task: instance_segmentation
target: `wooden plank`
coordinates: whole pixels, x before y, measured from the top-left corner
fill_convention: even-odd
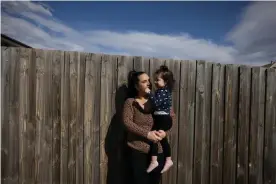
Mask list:
[[[147,73],[148,75],[149,71],[149,58],[139,57],[135,56],[137,57],[134,57],[134,70],[138,71],[142,71]]]
[[[10,164],[9,161],[9,157],[13,150],[9,150],[9,132],[10,126],[9,115],[10,107],[9,109],[10,103],[10,93],[11,83],[10,79],[11,65],[10,55],[11,49],[6,47],[1,47],[1,121],[1,164],[3,169],[1,169],[1,180],[4,184],[11,183],[12,178],[11,173],[13,173],[12,168],[14,164]]]
[[[128,80],[127,82],[129,72],[134,69],[133,64],[133,59],[134,61],[133,57],[129,56],[119,56],[118,59],[118,83],[117,85],[119,88],[125,85],[127,85]]]
[[[218,64],[214,64],[213,67],[212,90],[212,104],[211,127],[211,142],[210,173],[210,183],[213,184],[222,184],[223,165],[223,140],[224,120],[225,116],[224,115],[224,95],[225,73],[225,65]]]
[[[225,114],[224,147],[223,170],[223,183],[226,184],[235,184],[236,182],[236,149],[237,135],[238,107],[238,71],[238,66],[236,65],[226,65],[226,80],[225,103]]]
[[[52,150],[53,154],[52,165],[52,173],[53,181],[52,179],[53,184],[59,184],[61,175],[60,171],[61,167],[60,168],[61,160],[61,108],[61,66],[64,62],[64,52],[62,51],[53,51],[52,56],[52,73],[51,102],[51,111],[53,131],[53,146]]]
[[[246,66],[240,66],[239,73],[240,78],[239,81],[240,81],[239,88],[239,104],[238,131],[237,146],[238,144],[237,151],[237,183],[240,184],[248,184],[249,162],[248,164],[249,156],[248,158],[249,150],[248,152],[249,146],[249,134],[250,128],[249,130],[250,118],[250,103],[251,81],[251,68]]]
[[[169,142],[171,146],[172,158],[174,165],[169,171],[164,174],[163,175],[162,183],[167,183],[176,184],[177,182],[177,172],[178,166],[177,168],[178,152],[178,131],[179,103],[179,94],[180,74],[180,61],[178,60],[174,60],[170,59],[172,60],[167,60],[165,63],[172,72],[174,76],[175,81],[175,85],[172,94],[172,107],[176,115],[176,121],[172,128],[170,135],[168,136]]]
[[[181,61],[181,66],[180,92],[179,122],[178,125],[179,132],[178,153],[178,171],[177,180],[179,184],[186,183],[193,184],[193,172],[194,138],[195,104],[195,96],[196,74],[196,61]]]
[[[249,142],[250,140],[249,151],[249,184],[263,184],[263,169],[264,135],[264,130],[265,108],[265,86],[265,68],[256,67],[252,69],[252,77],[251,100],[251,114],[250,135]]]
[[[53,51],[46,51],[47,55],[46,56],[46,104],[45,102],[46,112],[45,123],[44,128],[45,126],[44,133],[45,137],[44,138],[44,145],[43,143],[44,151],[44,158],[43,158],[45,165],[44,163],[44,168],[45,172],[43,173],[43,177],[41,183],[47,183],[52,184],[53,179],[52,172],[52,165],[53,155],[52,151],[53,143],[53,128],[52,111],[51,113],[52,105],[52,88],[53,78],[52,76],[53,72],[52,63],[53,57],[52,59]]]
[[[101,91],[100,90],[100,85],[101,63],[101,55],[91,54],[87,54],[85,59],[86,63],[85,79],[84,110],[84,184],[99,183],[100,179],[100,167],[99,169],[100,161],[99,141],[100,137],[100,107],[99,109]]]
[[[5,184],[13,184],[18,183],[19,175],[19,152],[18,125],[18,107],[19,101],[18,97],[19,77],[18,66],[19,68],[18,57],[19,59],[18,51],[14,48],[1,47],[1,71],[2,69],[1,78],[1,85],[2,89],[1,92],[2,100],[1,109],[2,117],[1,130],[2,134],[1,143],[1,161],[2,165],[1,174],[1,181]]]
[[[106,154],[105,145],[105,140],[106,136],[112,117],[115,113],[115,97],[117,85],[117,56],[103,55],[102,57],[101,78],[101,100],[100,105],[101,103],[100,118],[100,184],[106,184],[107,174],[107,168],[108,170],[107,163],[108,159]]]
[[[85,53],[78,53],[77,70],[77,100],[76,119],[77,117],[76,126],[76,183],[83,184],[84,182],[84,177],[83,179],[84,171],[84,157],[83,159],[84,153],[84,136],[83,138],[84,132],[84,103],[85,73]]]
[[[20,139],[19,148],[19,159],[20,157],[19,164],[20,162],[19,171],[19,183],[25,184],[30,184],[35,183],[35,127],[36,127],[34,119],[33,120],[34,113],[33,99],[34,96],[32,92],[34,90],[33,88],[31,76],[32,69],[31,66],[31,61],[33,57],[32,54],[32,49],[20,48],[17,53],[20,59],[15,62],[19,62],[19,72],[19,80],[19,141]]]
[[[224,113],[224,82],[225,66],[220,64],[214,64],[213,67],[212,91],[212,112],[211,143],[211,154],[210,179],[210,183],[222,183],[222,174],[223,142],[223,135]]]
[[[49,84],[51,84],[51,78],[52,78],[50,70],[51,64],[51,60],[52,60],[50,51],[46,51],[39,49],[34,49],[35,63],[35,70],[36,72],[34,77],[35,83],[35,115],[36,113],[35,122],[36,126],[35,132],[36,136],[35,157],[35,183],[42,183],[46,182],[48,183],[52,183],[52,172],[48,172],[52,169],[51,161],[52,157],[52,122],[49,115],[50,100],[49,97],[51,93]]]
[[[276,143],[275,145],[276,139],[276,87],[275,83],[276,79],[276,70],[272,68],[268,68],[270,69],[267,69],[266,90],[266,95],[265,126],[265,137],[264,164],[264,183],[267,184],[272,184],[276,183],[276,162],[275,158],[276,152]]]
[[[70,85],[70,62],[69,60],[64,58],[64,61],[61,62],[61,140],[60,145],[61,143],[60,162],[60,183],[68,183],[69,172],[68,167],[68,162],[69,142],[69,116],[70,112],[69,109],[70,95],[69,97],[70,88],[69,83]],[[65,53],[62,54],[65,56]]]
[[[76,122],[77,124],[77,91],[78,71],[78,65],[80,58],[80,53],[76,52],[67,52],[66,50],[65,55],[65,60],[70,62],[69,63],[70,73],[69,75],[70,79],[69,84],[69,88],[70,92],[69,93],[69,113],[70,111],[69,118],[69,138],[68,167],[68,183],[75,183],[76,181],[76,152],[77,144],[76,146],[77,132],[78,132]]]
[[[196,106],[195,129],[195,137],[194,162],[193,183],[209,183],[209,179],[210,149],[210,136],[211,122],[210,124],[211,116],[211,104],[212,70],[212,64],[202,61],[197,61],[197,70],[196,93]]]
[[[20,179],[20,153],[20,131],[19,116],[20,110],[19,112],[20,98],[19,96],[20,92],[20,52],[19,48],[10,48],[11,52],[10,59],[11,68],[10,73],[10,94],[9,99],[10,103],[9,112],[9,123],[10,127],[9,131],[9,135],[16,135],[11,137],[10,136],[9,147],[9,162],[8,160],[9,165],[12,169],[10,177],[11,180],[10,183],[19,183]]]

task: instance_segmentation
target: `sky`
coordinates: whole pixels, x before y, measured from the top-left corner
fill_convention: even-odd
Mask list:
[[[276,59],[276,2],[215,1],[211,2],[183,1],[166,2],[158,1],[102,2],[85,1],[81,2],[61,1],[34,2],[30,1],[1,1],[1,32],[24,43],[36,48],[76,51],[125,55],[192,60],[203,60],[228,64],[264,65]]]

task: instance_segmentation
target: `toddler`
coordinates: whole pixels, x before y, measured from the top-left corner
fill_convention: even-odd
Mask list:
[[[167,66],[161,66],[155,73],[155,80],[154,82],[157,89],[155,93],[151,93],[150,89],[146,90],[153,105],[154,112],[153,115],[154,120],[154,124],[152,129],[157,131],[161,130],[166,131],[172,128],[172,119],[170,113],[172,102],[172,91],[174,83],[174,79],[172,73]],[[167,171],[173,164],[171,157],[171,148],[169,143],[167,137],[164,137],[160,142],[162,146],[164,155],[166,157],[166,161],[164,167],[161,172],[162,173]],[[159,165],[157,160],[158,148],[158,144],[153,142],[152,141],[151,145],[151,162],[146,172],[150,172],[154,169]]]

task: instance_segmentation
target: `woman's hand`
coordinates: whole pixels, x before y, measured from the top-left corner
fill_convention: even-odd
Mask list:
[[[166,137],[166,132],[162,130],[160,130],[156,132],[157,136],[158,136],[163,139],[164,138]]]
[[[157,135],[159,133],[156,131],[150,131],[147,136],[147,137],[150,141],[157,142],[163,139]]]

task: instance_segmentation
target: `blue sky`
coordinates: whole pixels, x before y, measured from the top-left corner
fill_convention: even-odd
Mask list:
[[[181,59],[201,59],[223,63],[237,63],[257,65],[267,63],[276,58],[276,23],[275,19],[276,15],[276,2],[242,2],[238,1],[228,2],[144,2],[65,2],[61,1],[41,2],[2,2],[1,11],[2,9],[1,32],[6,34],[34,47],[52,49],[71,50],[91,52],[101,52],[112,54],[133,55]]]
[[[177,34],[181,32],[185,32],[195,37],[199,37],[213,40],[216,42],[225,42],[224,37],[227,32],[235,25],[244,8],[250,3],[248,2],[195,2],[186,2],[182,1],[170,2],[158,1],[151,2],[143,1],[137,2],[133,1],[127,2],[120,2],[46,2],[55,10],[54,13],[56,17],[71,26],[77,29],[106,29],[114,31],[124,31],[129,30],[153,32],[163,34]]]

